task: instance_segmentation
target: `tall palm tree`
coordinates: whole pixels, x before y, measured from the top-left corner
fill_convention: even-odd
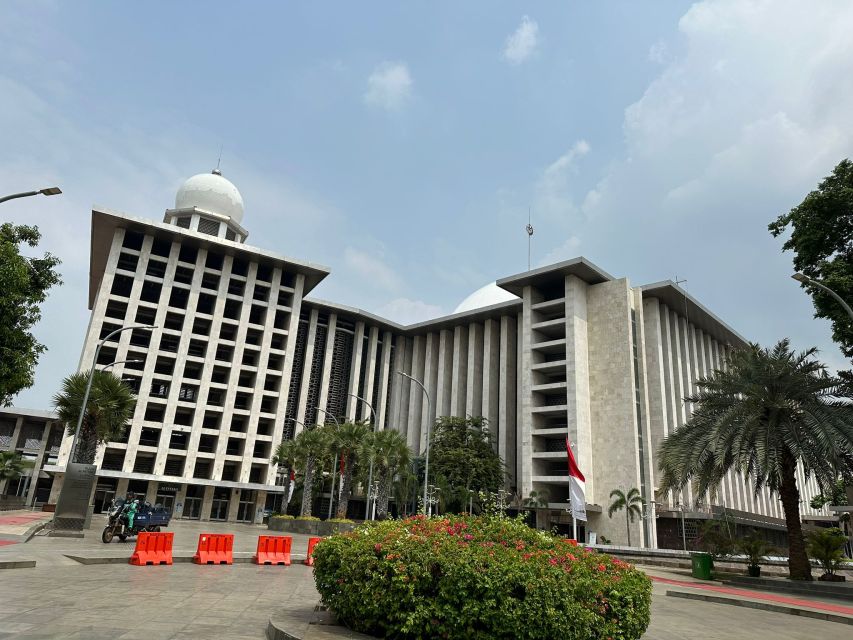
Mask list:
[[[351,497],[354,471],[358,459],[358,455],[364,441],[370,432],[368,426],[361,422],[346,422],[334,429],[333,446],[338,453],[343,472],[340,488],[340,497],[336,513],[338,518],[347,518],[348,502]]]
[[[135,409],[136,397],[130,388],[119,378],[110,372],[95,369],[94,375],[82,423],[74,463],[93,464],[99,444],[122,438]],[[79,372],[66,377],[63,381],[61,390],[53,399],[57,415],[66,428],[69,435],[73,434],[82,408],[83,399],[89,378],[89,372]]]
[[[293,452],[288,452],[293,458],[293,462],[296,467],[304,469],[303,494],[300,515],[304,517],[312,515],[313,500],[314,494],[315,475],[317,468],[321,466],[329,451],[329,433],[321,427],[313,427],[302,431],[294,438]]]
[[[611,491],[610,496],[613,500],[608,509],[608,516],[612,518],[613,514],[624,509],[626,513],[626,526],[628,546],[631,547],[630,526],[636,518],[640,518],[642,514],[642,509],[644,502],[639,490],[635,487],[627,491],[627,493],[619,489],[615,489]]]
[[[797,468],[800,464],[807,478],[814,474],[820,489],[830,489],[838,474],[853,471],[853,408],[838,379],[827,374],[825,366],[814,359],[815,348],[799,353],[791,351],[788,340],[783,340],[771,349],[763,349],[755,344],[732,353],[727,360],[727,368],[697,382],[698,392],[685,400],[694,404],[694,413],[686,424],[667,437],[660,446],[659,463],[662,473],[661,490],[679,490],[689,482],[694,484],[696,495],[703,496],[717,487],[728,472],[733,469],[751,480],[757,493],[763,486],[779,495],[784,509],[789,546],[789,570],[791,579],[811,580],[811,568],[806,552],[799,514],[800,495],[796,479]]]
[[[378,487],[376,502],[377,519],[383,520],[387,517],[389,500],[393,479],[400,471],[408,468],[411,458],[411,451],[404,436],[398,431],[390,429],[372,433],[368,433],[363,442],[360,457],[367,463],[373,460]]]

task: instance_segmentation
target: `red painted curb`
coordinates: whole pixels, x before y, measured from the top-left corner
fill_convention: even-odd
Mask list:
[[[683,581],[653,576],[649,576],[652,580],[666,584],[715,592],[735,596],[746,597],[754,599],[825,611],[853,616],[853,607],[849,607],[808,600],[802,600],[774,594],[700,583]]]

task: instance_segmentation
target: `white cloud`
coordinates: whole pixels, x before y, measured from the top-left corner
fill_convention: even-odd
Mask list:
[[[809,299],[787,283],[792,256],[781,252],[781,242],[770,237],[766,224],[798,203],[843,158],[853,154],[853,62],[853,4],[846,2],[803,3],[795,0],[774,2],[738,0],[696,2],[679,21],[680,51],[667,51],[662,70],[637,101],[626,108],[624,121],[625,153],[608,167],[603,179],[588,193],[582,205],[586,227],[578,231],[584,239],[584,253],[608,256],[608,271],[657,280],[677,274],[690,278],[692,292],[749,338],[769,343],[790,334],[798,347],[819,345],[827,359],[834,348],[825,322],[812,320]]]
[[[403,287],[402,278],[389,266],[377,256],[348,246],[344,251],[344,267],[364,279],[366,284],[390,292],[400,291]]]
[[[503,51],[503,57],[512,64],[517,65],[522,63],[535,53],[538,42],[538,23],[525,15],[515,32],[507,38]]]
[[[442,307],[424,302],[420,300],[414,300],[404,297],[400,297],[394,299],[379,307],[377,313],[382,316],[401,324],[407,325],[435,318],[444,315]]]
[[[663,64],[667,62],[668,58],[668,49],[666,43],[662,41],[658,41],[650,47],[648,54],[648,59],[652,62],[659,64]]]
[[[544,170],[535,187],[534,206],[535,217],[550,219],[567,216],[575,212],[577,208],[573,201],[570,191],[570,179],[576,172],[578,160],[590,152],[591,146],[584,140],[578,140],[569,150],[554,161]]]
[[[389,110],[397,110],[406,104],[411,98],[413,82],[407,64],[400,62],[383,62],[376,67],[368,78],[368,88],[364,96],[365,104]]]
[[[579,236],[571,235],[564,242],[547,253],[542,259],[537,261],[537,265],[542,266],[548,265],[578,257],[580,253],[581,242]]]

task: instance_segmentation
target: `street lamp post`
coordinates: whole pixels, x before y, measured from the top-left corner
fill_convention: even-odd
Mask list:
[[[92,368],[89,374],[87,384],[79,414],[71,449],[71,454],[69,458],[70,463],[74,463],[79,437],[79,433],[82,425],[83,417],[86,411],[89,396],[100,351],[106,341],[113,336],[124,331],[136,329],[153,330],[157,328],[155,325],[131,325],[118,328],[110,333],[99,341],[95,351]]]
[[[28,197],[38,195],[52,196],[53,195],[61,194],[63,192],[57,187],[52,187],[34,191],[17,193],[5,196],[0,198],[0,203],[2,203],[14,199]]]
[[[426,438],[425,471],[423,497],[425,509],[427,504],[428,496],[428,480],[429,464],[430,446],[431,424],[428,420]],[[428,407],[428,418],[432,415],[431,402],[430,396],[425,387],[420,381],[408,374],[398,370],[396,373],[404,377],[417,384],[422,390],[427,399]]]
[[[366,497],[365,520],[369,519],[370,511],[370,496],[372,488],[374,464],[372,455],[369,467],[369,476],[366,490],[367,494]],[[349,393],[348,395],[364,403],[370,410],[372,417],[372,432],[375,433],[376,429],[376,416],[373,406],[365,399],[353,393]]]
[[[334,495],[337,472],[339,452],[336,449],[332,471],[332,482],[327,519],[331,519],[332,515],[334,499]],[[316,407],[316,410],[322,412],[327,417],[332,419],[336,426],[340,426],[338,419],[334,415],[319,407]]]
[[[137,364],[145,362],[141,360],[134,360],[123,360],[115,361],[105,366],[100,370],[106,371],[110,368],[116,365],[121,364]]]
[[[833,297],[838,302],[851,318],[853,321],[853,308],[833,290],[818,281],[811,278],[801,273],[794,273],[791,277],[795,280],[801,283],[814,286],[824,291]]]

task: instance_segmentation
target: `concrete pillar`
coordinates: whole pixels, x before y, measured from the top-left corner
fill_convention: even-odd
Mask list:
[[[423,412],[422,429],[420,436],[420,450],[425,451],[426,445],[427,431],[431,432],[437,415],[436,397],[437,399],[438,363],[439,357],[438,353],[439,341],[438,335],[431,333],[427,335],[425,357],[424,377],[422,381],[425,386],[431,400],[431,406],[424,400],[422,407]],[[416,388],[417,393],[422,390]]]
[[[355,326],[353,349],[353,355],[351,363],[349,388],[346,393],[351,394],[358,394],[360,383],[361,371],[360,371],[363,354],[363,346],[365,327],[364,322],[358,321]],[[346,413],[347,419],[351,421],[359,419],[356,415],[357,401],[352,396],[348,395],[346,405]]]
[[[409,410],[407,415],[408,425],[407,433],[409,446],[417,453],[423,451],[421,444],[423,440],[421,435],[424,430],[425,421],[429,419],[425,417],[426,400],[420,387],[409,380],[406,385],[409,397]],[[411,375],[425,385],[426,373],[425,365],[426,361],[426,345],[427,339],[423,336],[415,336],[413,340],[413,349]]]
[[[478,323],[471,323],[468,328],[467,355],[467,371],[465,405],[465,414],[476,417],[484,415],[482,404],[483,392],[483,327]]]
[[[230,489],[230,495],[227,516],[227,522],[234,522],[237,520],[238,510],[240,499],[240,489]]]
[[[214,487],[210,485],[205,485],[202,499],[200,517],[200,521],[209,521],[214,492]]]
[[[453,354],[453,335],[448,329],[442,329],[439,334],[436,392],[434,399],[436,406],[436,416],[452,416],[452,411],[451,399],[452,376]]]
[[[173,517],[177,518],[181,518],[183,515],[184,507],[186,500],[187,489],[188,485],[186,484],[181,484],[179,489],[176,493],[175,498],[175,505],[174,510]]]
[[[395,375],[392,365],[391,356],[393,341],[393,337],[390,331],[384,331],[382,339],[383,346],[381,360],[378,367],[378,372],[379,378],[377,404],[376,408],[377,416],[377,430],[383,430],[388,421],[387,417],[392,409],[388,405],[391,398],[388,392],[389,386],[394,384],[394,379]],[[394,350],[396,356],[396,347]]]
[[[331,369],[333,360],[334,346],[337,322],[337,314],[331,313],[329,317],[326,342],[320,384],[320,388],[318,400],[318,406],[328,411],[328,399],[331,376]],[[319,419],[325,416],[318,416]]]
[[[265,508],[267,497],[267,491],[259,490],[256,494],[254,524],[263,524],[263,512]]]
[[[299,395],[296,415],[298,420],[303,421],[307,427],[311,424],[306,421],[308,408],[307,403],[314,352],[319,312],[317,308],[311,310],[309,318],[309,327],[305,347],[305,355],[303,363],[302,382]],[[318,416],[318,420],[323,419]]]
[[[499,442],[498,426],[500,369],[500,322],[494,319],[486,319],[484,323],[483,342],[483,374],[482,397],[482,415],[487,418],[493,442]]]
[[[500,393],[498,416],[498,451],[511,475],[507,482],[518,487],[518,477],[522,478],[523,495],[528,495],[532,487],[532,445],[529,422],[523,426],[520,438],[517,433],[516,394],[516,364],[518,355],[516,341],[517,318],[513,316],[501,316],[501,323],[499,375]],[[530,393],[525,393],[522,401],[529,401]],[[522,357],[528,352],[522,349]],[[525,379],[530,378],[527,372]],[[529,372],[529,368],[524,369]]]
[[[451,406],[451,415],[462,417],[466,416],[466,403],[468,386],[467,381],[469,373],[468,366],[468,328],[461,325],[454,327],[452,358]]]
[[[362,396],[366,401],[372,405],[378,416],[378,410],[377,403],[374,402],[373,393],[376,378],[377,358],[379,346],[378,341],[379,331],[377,326],[370,327],[367,349],[365,373],[365,381]],[[362,414],[356,418],[363,420],[367,420],[373,423],[374,417],[371,413],[370,408],[362,403]]]

